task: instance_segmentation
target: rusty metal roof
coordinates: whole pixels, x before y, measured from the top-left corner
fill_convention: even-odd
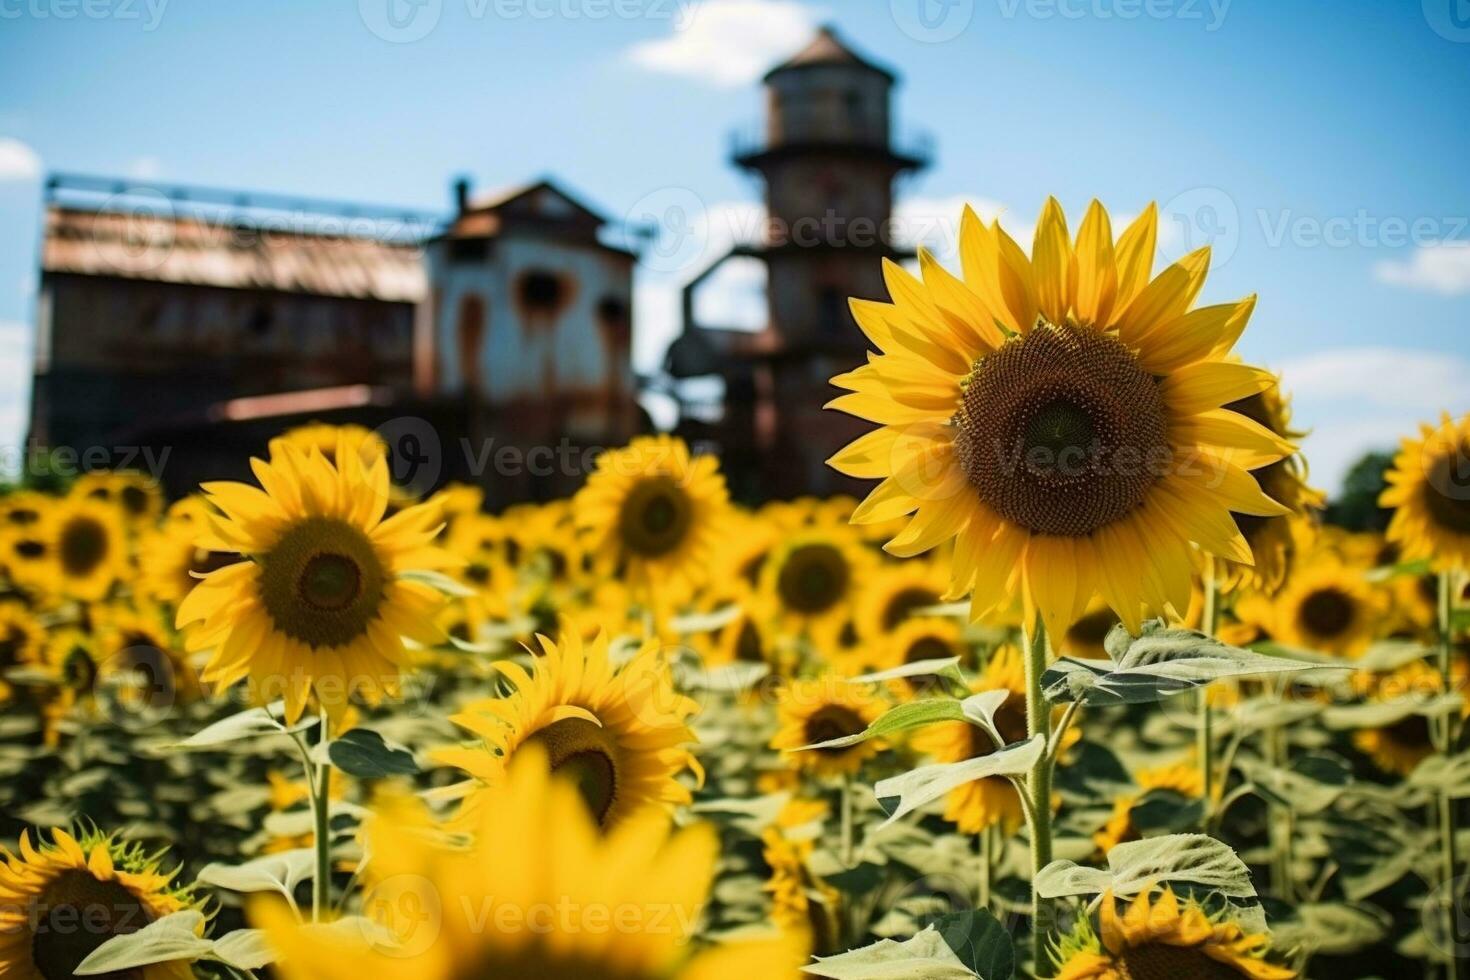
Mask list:
[[[768,71],[764,79],[769,80],[771,76],[788,70],[827,65],[842,65],[865,69],[887,77],[891,80],[895,77],[892,71],[860,55],[843,41],[831,25],[822,26],[809,44],[790,58]]]
[[[427,280],[419,245],[354,233],[350,220],[340,235],[294,227],[292,221],[246,225],[196,215],[83,209],[51,204],[47,209],[41,260],[42,271],[238,289],[254,289],[416,304],[426,296]]]

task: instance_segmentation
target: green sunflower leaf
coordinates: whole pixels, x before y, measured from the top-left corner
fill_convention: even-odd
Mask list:
[[[302,718],[294,725],[288,726],[283,723],[284,703],[278,701],[266,707],[253,707],[227,717],[208,726],[182,741],[161,746],[162,751],[187,751],[210,748],[237,740],[266,736],[281,735],[306,729],[317,722],[314,718]]]
[[[970,720],[964,707],[966,703],[949,699],[929,699],[902,703],[891,708],[873,722],[862,732],[796,748],[791,751],[808,751],[843,748],[911,729],[941,722]],[[1003,701],[1007,692],[986,692],[999,695]],[[993,724],[987,722],[987,726],[993,729]]]
[[[378,732],[368,729],[354,728],[326,745],[326,759],[335,767],[351,776],[367,779],[399,775],[413,775],[420,771],[412,753],[403,747],[388,744]],[[321,755],[320,746],[313,753],[314,758]]]
[[[205,916],[197,910],[190,909],[173,913],[148,924],[134,932],[112,937],[93,950],[74,970],[79,975],[114,974],[156,964],[172,962],[192,962],[209,953],[214,944],[200,934],[204,931]]]
[[[431,587],[442,593],[453,597],[464,598],[474,597],[479,594],[478,590],[466,585],[439,571],[427,569],[404,570],[398,577],[410,581],[414,581]]]
[[[1233,647],[1193,630],[1150,621],[1136,638],[1121,626],[1116,626],[1104,642],[1111,659],[1104,661],[1062,657],[1044,673],[1042,681],[1046,697],[1053,702],[1080,701],[1090,704],[1117,704],[1150,703],[1198,688],[1220,678],[1264,675],[1313,670],[1354,668],[1290,658],[1272,656]]]
[[[967,783],[988,777],[1018,775],[1028,772],[1045,751],[1046,737],[1039,734],[1028,741],[1010,745],[991,754],[958,762],[924,766],[901,775],[880,781],[873,787],[879,804],[889,816],[883,827],[891,824],[905,815],[943,796],[951,790]]]
[[[815,963],[802,967],[804,973],[833,980],[910,980],[920,977],[930,980],[974,980],[978,975],[961,960],[946,942],[944,936],[931,925],[910,939],[901,942],[885,939],[871,945],[829,957],[818,957]]]
[[[1288,949],[1296,948],[1314,955],[1344,955],[1356,952],[1383,940],[1392,928],[1392,917],[1371,903],[1312,903],[1296,906],[1294,919],[1273,924],[1272,941],[1277,948]]]
[[[914,677],[937,676],[949,682],[954,690],[968,694],[968,686],[960,669],[958,657],[916,661],[886,670],[862,675],[852,678],[853,683],[877,683]]]
[[[234,866],[212,863],[202,868],[197,879],[201,883],[236,892],[249,893],[265,891],[276,891],[289,898],[293,898],[297,885],[314,877],[316,854],[313,848],[301,848],[269,855]]]
[[[275,961],[276,957],[274,952],[265,941],[265,933],[258,929],[239,929],[225,934],[214,941],[209,958],[242,970],[258,970]]]
[[[1053,861],[1036,875],[1034,886],[1043,897],[1054,898],[1111,892],[1121,898],[1129,898],[1156,884],[1180,884],[1216,892],[1229,898],[1254,899],[1256,894],[1248,868],[1234,850],[1222,842],[1201,834],[1177,834],[1118,844],[1107,853],[1108,869],[1099,869],[1082,866],[1070,861]]]
[[[936,927],[952,951],[983,980],[1009,980],[1014,975],[1016,963],[1014,943],[1008,930],[986,909],[978,908],[944,916],[937,922]]]

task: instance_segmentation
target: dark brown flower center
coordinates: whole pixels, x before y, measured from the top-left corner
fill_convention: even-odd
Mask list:
[[[64,571],[69,575],[78,577],[88,575],[98,567],[107,557],[111,544],[107,528],[99,521],[89,516],[79,516],[68,521],[59,536],[58,553]]]
[[[1042,324],[979,362],[964,383],[963,403],[956,417],[955,451],[963,471],[982,500],[1009,520],[1036,533],[1069,537],[1084,536],[1127,515],[1143,502],[1154,483],[1172,464],[1166,409],[1156,381],[1118,339],[1088,327]]]
[[[818,709],[807,719],[804,728],[806,743],[809,745],[858,734],[866,729],[867,724],[857,712],[843,705],[829,704]],[[835,755],[840,755],[849,750],[844,748],[823,748],[815,751]]]
[[[1454,533],[1470,535],[1470,447],[1458,445],[1433,460],[1423,488],[1423,500],[1426,508],[1435,524]]]
[[[347,645],[365,634],[382,601],[387,574],[370,540],[361,530],[339,519],[313,516],[288,529],[272,549],[260,558],[259,587],[262,601],[277,630],[314,647],[334,647]]]
[[[1433,747],[1428,720],[1424,715],[1411,714],[1383,729],[1384,736],[1396,746],[1401,748],[1425,750]]]
[[[600,823],[604,823],[617,798],[619,779],[619,748],[612,734],[606,729],[583,718],[566,718],[540,729],[527,742],[541,744],[547,751],[552,771],[574,782],[591,812]]]
[[[1356,603],[1351,596],[1336,588],[1329,587],[1313,591],[1304,598],[1298,610],[1298,619],[1301,626],[1314,636],[1331,638],[1341,635],[1351,627],[1355,619]]]
[[[1175,946],[1154,942],[1125,950],[1118,964],[1120,975],[1128,980],[1229,980],[1238,980],[1244,974],[1225,964],[1213,959],[1195,947]]]
[[[1025,716],[1024,699],[1013,692],[994,714],[995,727],[1007,745],[1023,741],[1027,738],[1027,725]],[[978,726],[968,725],[970,737],[970,758],[986,757],[997,749],[991,736]]]
[[[760,631],[748,617],[743,617],[738,625],[738,632],[735,642],[735,658],[741,662],[761,663],[765,662],[764,645]]]
[[[619,515],[619,531],[621,540],[627,549],[645,558],[658,558],[676,550],[684,541],[692,525],[693,507],[687,492],[672,476],[656,475],[640,479],[629,492],[622,504]]]
[[[780,597],[787,607],[804,614],[815,614],[824,612],[836,605],[846,596],[851,578],[851,572],[846,557],[838,546],[818,542],[800,545],[789,552],[781,566],[777,586]]]
[[[1083,615],[1067,630],[1066,641],[1069,646],[1080,652],[1102,650],[1105,639],[1114,626],[1120,621],[1116,613],[1108,606],[1103,607]]]
[[[97,948],[114,936],[136,932],[150,921],[150,917],[140,901],[131,891],[116,881],[100,881],[83,869],[69,869],[58,875],[47,884],[38,897],[33,915],[34,929],[31,952],[35,969],[44,980],[74,980],[76,967]],[[106,980],[135,980],[143,971],[137,969],[97,975]]]
[[[932,590],[920,587],[907,587],[893,594],[884,606],[880,621],[884,630],[891,630],[919,609],[935,605],[939,600],[939,595]]]

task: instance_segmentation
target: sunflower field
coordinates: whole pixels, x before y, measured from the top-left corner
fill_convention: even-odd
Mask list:
[[[216,482],[173,502],[139,474],[94,471],[53,489],[15,488],[0,498],[0,979],[282,977],[292,980],[725,980],[1042,977],[1063,980],[1462,976],[1470,937],[1463,855],[1470,854],[1466,572],[1470,565],[1470,418],[1432,420],[1404,438],[1380,502],[1393,516],[1384,535],[1328,525],[1289,417],[1289,381],[1233,355],[1257,298],[1201,306],[1209,249],[1157,270],[1154,208],[1117,233],[1096,201],[1074,231],[1051,200],[1028,247],[966,210],[954,272],[920,252],[919,276],[887,262],[888,302],[852,301],[873,352],[842,376],[829,407],[872,424],[829,465],[875,485],[866,499],[796,499],[747,508],[731,503],[718,459],[659,434],[604,453],[573,498],[490,513],[481,489],[451,484],[421,500],[391,482],[387,445],[364,427],[313,425],[284,432],[252,459],[252,483]]]

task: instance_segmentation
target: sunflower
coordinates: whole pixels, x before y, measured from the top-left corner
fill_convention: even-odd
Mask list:
[[[1386,773],[1407,777],[1424,759],[1436,752],[1429,717],[1415,710],[1427,700],[1440,695],[1444,686],[1440,674],[1423,661],[1413,661],[1386,675],[1356,675],[1357,686],[1373,703],[1402,705],[1404,714],[1388,724],[1356,730],[1353,734],[1353,744]]]
[[[218,569],[241,560],[237,554],[203,548],[196,543],[201,529],[208,524],[195,524],[192,519],[176,521],[169,518],[161,528],[142,536],[138,547],[139,587],[143,594],[156,601],[177,604],[196,586],[201,578]]]
[[[1131,809],[1146,792],[1157,789],[1173,791],[1183,796],[1197,798],[1203,796],[1203,777],[1197,764],[1182,762],[1171,765],[1140,770],[1133,775],[1138,792],[1125,794],[1115,798],[1112,814],[1105,825],[1092,836],[1101,854],[1105,854],[1118,844],[1139,839],[1139,831],[1131,823]]]
[[[1357,656],[1374,639],[1384,613],[1384,595],[1365,580],[1361,572],[1344,566],[1332,555],[1318,555],[1297,570],[1272,603],[1270,634],[1272,638],[1287,645],[1345,656]]]
[[[534,748],[511,764],[504,784],[472,823],[473,843],[468,850],[440,849],[424,831],[425,816],[403,801],[390,802],[369,824],[369,913],[402,944],[396,949],[361,933],[306,927],[281,902],[259,901],[250,906],[250,917],[284,959],[277,967],[286,980],[359,980],[364,976],[412,977],[418,980],[467,980],[487,976],[544,980],[749,980],[797,980],[800,951],[788,939],[732,943],[695,953],[691,938],[712,883],[719,850],[717,835],[705,824],[671,833],[666,815],[645,809],[611,830],[602,831],[586,812],[578,791],[561,779],[548,779],[544,755]],[[421,935],[425,908],[436,908],[432,929]]]
[[[163,494],[157,480],[140,473],[124,471],[91,471],[81,475],[74,484],[69,495],[74,498],[95,500],[114,504],[119,508],[130,525],[150,525],[163,510]]]
[[[714,609],[733,606],[736,614],[728,622],[714,630],[695,634],[689,638],[690,644],[707,668],[737,663],[778,665],[782,659],[780,637],[770,626],[771,614],[768,604],[742,587],[736,586],[734,596],[710,599]]]
[[[1089,917],[1080,917],[1075,930],[1061,941],[1056,958],[1061,964],[1055,980],[1230,980],[1243,976],[1255,980],[1294,980],[1297,972],[1268,962],[1269,936],[1262,934],[1246,934],[1238,923],[1225,916],[1211,916],[1193,901],[1182,905],[1170,888],[1163,887],[1155,900],[1150,889],[1135,897],[1120,918],[1114,896],[1109,892],[1102,895],[1098,931],[1094,932]]]
[[[1002,777],[987,777],[964,784],[948,793],[944,817],[955,824],[961,833],[972,835],[998,823],[1007,834],[1014,832],[1022,822],[1024,815],[1021,802],[1009,780]],[[995,713],[994,724],[1007,745],[1027,739],[1024,671],[1019,652],[1014,646],[1004,646],[992,653],[983,672],[971,685],[973,694],[996,690],[1007,690],[1008,696]],[[983,729],[965,722],[944,722],[921,729],[911,741],[915,750],[946,764],[987,756],[996,751],[994,741]],[[1080,737],[1074,727],[1067,734],[1064,744],[1069,746]]]
[[[729,513],[728,492],[716,458],[710,455],[691,456],[684,441],[665,435],[635,438],[627,447],[599,455],[595,471],[573,500],[574,523],[590,536],[599,555],[625,571],[632,583],[651,591],[658,601],[681,599],[705,580]]]
[[[357,424],[336,425],[318,422],[313,422],[291,428],[270,441],[269,448],[272,459],[280,454],[283,446],[288,446],[307,456],[314,450],[318,452],[334,465],[338,465],[339,453],[356,455],[368,467],[378,458],[387,458],[388,446],[377,432]]]
[[[452,555],[429,544],[436,531],[437,507],[412,507],[385,521],[381,519],[388,501],[386,460],[379,458],[367,465],[354,453],[338,450],[339,468],[314,451],[306,455],[285,443],[271,461],[251,461],[264,490],[240,483],[210,483],[203,488],[224,515],[199,546],[249,557],[204,577],[179,606],[176,626],[187,629],[187,649],[212,651],[202,680],[227,686],[248,675],[258,700],[284,695],[288,720],[297,720],[313,692],[332,717],[340,717],[354,691],[371,701],[396,688],[398,670],[405,657],[402,636],[430,645],[441,638],[433,620],[443,600],[436,590],[404,576],[407,571],[451,567]]]
[[[1241,414],[1221,407],[1268,388],[1274,376],[1230,358],[1256,299],[1189,310],[1205,279],[1209,249],[1193,252],[1149,282],[1156,237],[1156,211],[1152,206],[1114,243],[1106,210],[1094,201],[1073,245],[1060,207],[1051,199],[1042,212],[1030,260],[999,225],[986,226],[966,208],[959,242],[965,280],[956,279],[921,250],[922,281],[885,259],[884,272],[893,303],[852,300],[853,315],[881,354],[832,383],[849,391],[828,406],[881,424],[828,461],[846,476],[884,479],[852,516],[860,524],[918,512],[885,549],[904,558],[956,538],[949,595],[971,594],[974,619],[1020,595],[1029,620],[1039,611],[1052,635],[1059,637],[1098,591],[1135,634],[1145,614],[1187,607],[1197,544],[1206,553],[1249,564],[1252,555],[1230,515],[1275,516],[1287,509],[1264,494],[1248,472],[1290,454],[1292,445]]]
[[[762,574],[761,593],[770,604],[783,628],[794,634],[807,634],[821,643],[830,642],[833,634],[857,612],[855,601],[875,564],[873,557],[848,528],[835,527],[825,530],[809,530],[790,535],[766,561]]]
[[[735,515],[721,541],[713,563],[714,573],[710,584],[715,588],[726,592],[741,589],[755,590],[759,587],[763,569],[778,540],[777,530],[771,521],[755,517],[744,511],[735,511]]]
[[[13,601],[0,601],[0,703],[8,701],[13,691],[5,675],[12,668],[35,665],[40,661],[46,638],[46,631],[37,621],[33,612],[22,603]]]
[[[1253,554],[1254,565],[1227,563],[1226,587],[1244,585],[1269,593],[1276,592],[1288,576],[1305,519],[1325,504],[1325,494],[1307,485],[1305,460],[1298,452],[1253,470],[1252,475],[1264,493],[1288,509],[1289,514],[1272,517],[1238,513],[1233,515]],[[1281,439],[1295,442],[1305,434],[1292,428],[1290,405],[1274,380],[1267,389],[1224,406],[1226,410],[1235,412],[1259,424]]]
[[[1464,569],[1470,566],[1470,487],[1465,481],[1466,460],[1470,458],[1470,413],[1456,422],[1446,412],[1437,427],[1422,424],[1418,438],[1405,438],[1391,470],[1385,475],[1388,486],[1379,499],[1380,506],[1395,508],[1387,533],[1389,540],[1401,546],[1403,560],[1430,559],[1437,569]]]
[[[604,827],[613,827],[637,811],[650,806],[671,807],[690,802],[690,791],[677,778],[684,769],[698,766],[687,746],[695,739],[687,722],[698,706],[675,692],[669,668],[656,642],[647,642],[622,668],[614,670],[605,633],[586,644],[578,634],[568,634],[558,643],[538,636],[541,650],[529,672],[510,660],[494,664],[514,690],[508,696],[475,701],[450,719],[483,741],[478,745],[437,750],[437,760],[466,770],[483,784],[465,799],[460,820],[473,823],[475,812],[498,793],[508,765],[525,745],[535,745],[548,754],[554,770],[575,780],[590,810]]]
[[[881,568],[862,583],[856,600],[860,632],[866,638],[876,641],[887,635],[924,608],[937,605],[947,590],[946,574],[937,563],[915,560]]]
[[[75,968],[98,947],[114,936],[134,932],[164,916],[200,905],[189,889],[172,884],[174,873],[161,871],[159,855],[147,855],[136,845],[125,845],[111,837],[93,832],[76,837],[60,829],[53,829],[50,842],[33,846],[26,831],[19,839],[19,856],[0,847],[0,962],[0,975],[9,980],[56,980],[73,977]],[[185,960],[148,965],[126,975],[144,980],[192,980],[193,971]]]
[[[112,503],[83,496],[74,496],[57,502],[45,514],[43,533],[50,559],[45,585],[49,592],[62,597],[95,602],[105,597],[115,583],[127,575],[129,560],[126,535],[121,509]]]
[[[100,675],[105,679],[117,679],[125,684],[120,694],[128,703],[144,703],[156,708],[169,707],[198,695],[199,689],[196,676],[175,637],[171,635],[157,612],[117,607],[108,610],[101,618],[97,632]]]
[[[28,593],[40,595],[46,592],[54,577],[51,560],[53,549],[45,534],[44,521],[37,523],[7,527],[0,531],[0,566],[13,584]]]
[[[48,496],[33,490],[13,490],[0,496],[0,533],[22,529],[35,526],[41,519],[51,500]]]
[[[771,919],[785,935],[796,937],[807,952],[823,957],[841,950],[841,934],[839,922],[841,893],[812,871],[811,860],[827,806],[821,802],[793,800],[785,806],[774,824],[761,832],[763,858],[771,873],[763,888],[771,897]]]
[[[1088,604],[1085,612],[1068,627],[1058,646],[1060,652],[1074,657],[1105,660],[1109,657],[1104,646],[1105,639],[1114,626],[1121,622],[1119,617],[1107,603],[1098,597],[1094,597]]]
[[[856,775],[866,760],[877,754],[883,747],[881,740],[868,740],[847,747],[792,751],[808,745],[857,734],[863,731],[884,712],[886,705],[868,686],[854,683],[829,673],[816,679],[796,680],[782,688],[779,697],[779,729],[770,743],[771,748],[788,751],[787,761],[794,767],[819,777]]]
[[[960,625],[952,619],[925,617],[906,620],[877,643],[883,652],[881,660],[872,665],[881,671],[923,661],[967,656],[968,651]],[[904,678],[893,685],[902,696],[935,696],[943,691],[938,691],[939,677],[919,675]]]

